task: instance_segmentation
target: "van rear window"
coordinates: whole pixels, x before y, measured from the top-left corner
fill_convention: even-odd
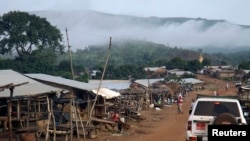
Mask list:
[[[219,102],[211,101],[198,101],[196,108],[194,112],[194,115],[213,116],[217,116],[222,113],[230,113],[239,118],[240,114],[237,103],[233,102],[227,102],[217,101]]]

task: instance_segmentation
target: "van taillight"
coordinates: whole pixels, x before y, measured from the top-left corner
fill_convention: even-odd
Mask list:
[[[188,121],[187,130],[191,130],[192,128],[192,121]]]
[[[196,141],[197,139],[197,137],[189,137],[189,141]]]

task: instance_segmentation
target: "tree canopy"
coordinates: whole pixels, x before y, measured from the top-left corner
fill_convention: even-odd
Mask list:
[[[8,13],[3,15],[0,19],[0,52],[1,54],[12,53],[14,50],[21,57],[28,54],[28,55],[32,53],[32,51],[37,50],[41,50],[45,49],[46,50],[48,49],[55,52],[62,51],[64,50],[64,46],[61,44],[62,38],[62,33],[61,35],[60,30],[53,26],[44,18],[39,17],[35,15],[30,15],[29,13],[17,11],[12,11]]]

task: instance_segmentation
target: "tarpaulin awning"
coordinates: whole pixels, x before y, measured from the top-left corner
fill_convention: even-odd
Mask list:
[[[100,88],[98,92],[98,89],[93,89],[92,92],[101,96],[107,99],[110,99],[120,96],[120,93],[106,88]]]

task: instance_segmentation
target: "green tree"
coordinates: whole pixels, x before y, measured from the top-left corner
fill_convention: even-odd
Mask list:
[[[250,69],[250,61],[246,61],[242,62],[238,65],[238,69]]]
[[[64,46],[61,43],[62,39],[62,35],[60,32],[60,30],[50,24],[45,18],[41,18],[35,15],[31,15],[25,12],[16,11],[12,11],[8,13],[3,15],[0,19],[0,53],[3,54],[15,52],[21,57],[25,55],[29,55],[35,50],[39,50],[48,49],[55,52],[60,51],[60,52],[64,50]]]
[[[205,58],[204,59],[202,63],[202,66],[207,66],[211,65],[211,61],[212,63],[211,59]]]
[[[167,66],[166,64],[167,69],[183,69],[183,71],[186,64],[185,60],[184,60],[179,57],[176,57],[172,59],[167,63]]]
[[[199,70],[202,69],[202,64],[197,60],[191,60],[186,62],[186,66],[185,70],[188,70],[195,73]]]

